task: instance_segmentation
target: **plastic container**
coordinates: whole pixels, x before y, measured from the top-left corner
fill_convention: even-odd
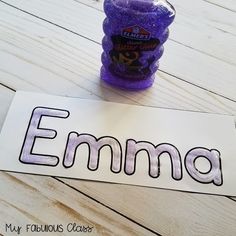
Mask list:
[[[155,73],[159,66],[158,61],[164,52],[163,43],[167,40],[169,33],[168,26],[173,22],[175,15],[175,9],[167,1],[159,0],[105,0],[104,5],[104,9],[107,17],[104,21],[103,26],[105,36],[102,43],[103,47],[102,61],[103,65],[101,69],[101,79],[111,84],[125,89],[136,90],[144,89],[151,86],[153,84],[155,77]]]

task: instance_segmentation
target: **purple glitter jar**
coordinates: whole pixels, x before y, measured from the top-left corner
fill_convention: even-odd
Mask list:
[[[104,9],[107,17],[104,21],[103,26],[105,36],[102,43],[104,51],[102,55],[102,61],[103,65],[101,69],[101,79],[111,84],[122,88],[134,90],[144,89],[151,86],[154,82],[155,74],[158,68],[158,59],[163,55],[163,43],[167,40],[169,33],[168,26],[173,22],[175,15],[175,10],[167,1],[161,0],[105,0],[104,5]]]

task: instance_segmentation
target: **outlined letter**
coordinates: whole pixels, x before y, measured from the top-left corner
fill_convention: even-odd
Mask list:
[[[182,168],[181,157],[179,152],[177,148],[171,144],[165,143],[160,144],[156,146],[150,142],[142,141],[137,142],[133,139],[129,139],[126,144],[125,167],[125,173],[129,175],[131,175],[135,173],[136,163],[136,159],[137,155],[140,151],[144,151],[147,153],[149,160],[149,174],[152,178],[156,178],[159,177],[160,173],[160,156],[164,153],[165,153],[169,154],[171,162],[172,174],[172,178],[176,180],[181,180],[182,178]]]
[[[215,149],[211,149],[211,150],[204,148],[199,147],[191,149],[186,155],[185,158],[185,166],[188,173],[193,179],[201,183],[212,183],[220,187],[223,183],[223,176],[222,172],[221,163],[220,153],[219,151]],[[199,157],[204,158],[205,158],[209,161],[210,165],[210,170],[207,172],[202,172],[196,168],[195,162]]]
[[[113,137],[109,136],[105,136],[98,139],[92,135],[88,134],[79,134],[76,132],[71,132],[68,136],[68,138],[65,152],[63,162],[64,167],[69,168],[73,166],[75,160],[76,152],[77,148],[82,144],[87,144],[88,146],[89,151],[88,164],[88,169],[93,171],[97,170],[99,163],[100,155],[100,151],[103,147],[107,146],[110,148],[111,152],[111,158],[112,156],[111,164],[110,168],[112,172],[117,173],[121,172],[122,158],[122,149],[121,145],[118,140]]]
[[[39,138],[50,139],[54,139],[57,135],[56,131],[51,129],[41,128],[40,127],[39,128],[42,117],[66,118],[70,115],[69,111],[52,108],[44,107],[36,107],[33,111],[31,116],[25,137],[23,145],[21,151],[19,160],[23,163],[28,164],[42,165],[51,166],[55,166],[58,164],[59,160],[58,156],[31,153],[33,149],[36,139]]]

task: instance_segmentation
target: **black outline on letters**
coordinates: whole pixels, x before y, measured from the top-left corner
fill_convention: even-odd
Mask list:
[[[145,151],[147,154],[148,155],[149,169],[148,173],[151,178],[158,178],[160,175],[160,159],[159,159],[162,154],[166,153],[169,155],[171,162],[171,177],[175,180],[179,181],[182,180],[183,176],[182,160],[181,155],[177,147],[172,144],[168,143],[161,143],[157,145],[154,145],[153,143],[146,141],[137,141],[133,139],[127,139],[126,142],[125,158],[125,162],[124,171],[127,175],[131,176],[131,175],[135,174],[136,168],[136,162],[137,154],[142,151]],[[138,144],[139,143],[141,142],[150,144],[152,145],[156,148],[161,145],[166,144],[171,146],[175,148],[177,151],[180,157],[181,176],[181,178],[179,179],[174,178],[173,173],[173,162],[170,153],[167,151],[162,152],[158,157],[157,155],[158,161],[158,163],[159,175],[155,177],[151,176],[150,173],[151,169],[150,156],[147,150],[145,149],[141,149],[137,152],[136,152],[134,160],[134,169],[133,173],[130,174],[126,172],[126,168],[127,154],[127,149],[128,145],[127,144],[129,140],[131,140]]]
[[[88,157],[87,168],[91,171],[96,171],[99,167],[100,155],[100,151],[103,147],[107,146],[110,148],[111,152],[111,162],[110,169],[112,172],[117,174],[121,172],[122,168],[123,152],[122,147],[119,141],[119,140],[112,136],[101,136],[100,138],[96,138],[95,136],[88,133],[83,133],[79,134],[75,131],[71,131],[68,135],[67,137],[66,148],[63,157],[63,161],[62,163],[64,167],[68,169],[69,168],[73,167],[73,166],[75,162],[75,158],[77,151],[77,149],[80,145],[85,144],[88,146]],[[90,144],[85,141],[86,142],[81,142],[80,144],[76,146],[74,153],[73,160],[72,164],[69,166],[65,166],[64,162],[65,160],[65,155],[67,150],[69,139],[69,137],[71,133],[73,133],[77,135],[78,137],[81,135],[88,135],[94,138],[95,138],[96,142],[103,138],[111,138],[115,140],[116,140],[119,145],[121,152],[120,162],[120,166],[119,171],[116,172],[112,170],[112,167],[114,156],[112,147],[108,144],[102,145],[98,150],[98,160],[97,167],[98,168],[94,169],[89,168],[89,164],[91,155]]]
[[[201,174],[209,174],[211,172],[212,168],[212,164],[207,157],[203,156],[197,156],[199,157],[195,158],[193,163],[195,167],[196,170]],[[195,163],[200,157],[207,160],[210,164],[210,169],[206,172],[201,171],[197,168]],[[189,153],[192,149],[189,151],[188,151]],[[216,149],[211,149],[214,150]]]
[[[212,183],[217,186],[222,186],[223,184],[223,173],[222,169],[221,154],[219,150],[212,148],[214,149],[210,149],[203,147],[195,147],[191,149],[186,153],[184,160],[184,162],[185,168],[189,176],[194,180],[202,184],[208,184]],[[221,174],[222,183],[220,184],[215,184],[213,180],[208,182],[202,182],[194,178],[188,170],[186,166],[186,161],[188,154],[192,151],[196,149],[200,149],[199,148],[212,152],[210,151],[216,151],[220,154],[219,157],[219,166]],[[211,167],[209,171],[205,173],[200,172],[196,167],[195,165],[195,161],[194,162],[194,166],[197,171],[201,174],[206,174],[210,173],[210,172],[212,169],[212,165],[211,163]],[[198,158],[200,158],[200,157],[208,159],[208,158],[202,155],[200,155],[196,157],[195,160]]]
[[[57,166],[60,160],[58,156],[41,154],[39,153],[36,154],[32,152],[35,142],[37,138],[50,139],[54,139],[57,135],[57,131],[52,129],[47,129],[41,128],[39,127],[41,122],[42,117],[52,117],[66,119],[70,116],[70,112],[67,110],[60,109],[47,107],[39,106],[38,106],[34,108],[31,114],[31,115],[26,132],[23,143],[20,153],[19,157],[19,161],[24,164],[45,166],[49,166],[52,167]],[[53,110],[64,111],[68,113],[69,114],[65,117],[62,117],[45,115],[41,115],[37,127],[37,129],[42,130],[52,131],[55,133],[53,137],[50,138],[46,137],[38,136],[34,136],[33,145],[32,143],[31,149],[29,154],[34,155],[38,155],[50,157],[54,157],[57,159],[57,163],[54,165],[42,164],[34,163],[30,163],[22,161],[21,158],[22,152],[25,145],[26,140],[33,116],[36,109],[38,109],[39,108],[47,109],[49,110]]]
[[[127,139],[126,142],[125,152],[125,156],[123,157],[123,150],[119,140],[112,136],[101,136],[100,138],[96,138],[95,136],[88,133],[82,133],[80,134],[75,131],[71,131],[67,136],[66,147],[64,151],[63,159],[62,164],[66,169],[70,168],[74,165],[78,147],[83,144],[86,144],[88,148],[88,159],[87,166],[88,170],[92,171],[96,171],[99,167],[100,157],[100,152],[103,147],[108,146],[111,151],[111,161],[110,168],[111,172],[117,174],[121,172],[122,168],[123,158],[124,158],[124,171],[126,175],[130,176],[136,173],[136,168],[137,156],[139,152],[144,151],[146,152],[148,157],[149,169],[148,173],[151,178],[158,178],[161,172],[160,169],[160,156],[165,153],[168,153],[171,163],[171,177],[175,180],[180,181],[183,177],[183,171],[182,160],[181,155],[177,147],[170,143],[161,143],[157,145],[147,141],[137,141],[133,139]],[[67,110],[40,106],[36,106],[33,110],[30,118],[21,149],[19,157],[19,161],[24,164],[33,165],[37,165],[48,166],[52,167],[57,166],[60,160],[59,156],[40,154],[42,153],[33,153],[33,149],[35,144],[36,139],[40,138],[47,139],[53,139],[57,137],[57,131],[52,129],[40,128],[41,121],[42,117],[53,117],[57,118],[66,119],[70,116],[70,112]],[[187,152],[184,159],[184,165],[186,170],[188,174],[193,180],[198,182],[202,184],[207,184],[212,183],[217,186],[223,186],[223,174],[222,167],[221,154],[219,150],[215,149],[210,149],[203,147],[194,147]],[[202,149],[210,152],[213,151],[217,151],[219,154],[219,165],[222,183],[217,185],[213,180],[207,182],[203,182],[198,180],[194,178],[187,168],[186,161],[187,163],[187,157],[191,151],[196,149]],[[170,154],[167,150],[162,152],[155,158],[158,158],[158,166],[159,172],[158,176],[154,177],[150,175],[151,169],[151,164],[149,152],[144,148],[139,150],[135,153],[134,162],[134,171],[130,174],[126,172],[127,153],[128,145],[128,141],[134,141],[136,144],[141,143],[146,143],[152,145],[155,149],[161,145],[169,145],[176,149],[179,155],[180,159],[181,177],[178,179],[174,177],[173,172],[173,162]],[[91,155],[91,147],[87,141],[82,142],[76,146],[74,153],[72,165],[66,167],[64,163],[69,140],[69,136],[73,133],[79,137],[81,135],[86,135],[90,136],[94,138],[96,142],[104,138],[110,138],[116,141],[120,148],[120,166],[118,171],[113,171],[112,168],[114,160],[114,154],[112,146],[109,144],[105,144],[101,146],[98,150],[97,168],[92,170],[89,166]],[[52,137],[34,136],[34,138],[29,154],[34,155],[39,155],[49,157],[53,157],[57,159],[57,163],[53,165],[33,163],[25,162],[21,160],[23,149],[25,145],[32,120],[35,110],[41,108],[51,110],[62,111],[67,113],[66,117],[55,116],[51,115],[41,115],[37,125],[37,129],[40,130],[52,131],[54,134]],[[197,155],[193,162],[194,168],[201,174],[209,174],[212,170],[213,167],[211,162],[206,156],[202,155]],[[210,164],[210,170],[206,172],[202,172],[196,168],[195,161],[200,157],[204,158],[208,160]]]

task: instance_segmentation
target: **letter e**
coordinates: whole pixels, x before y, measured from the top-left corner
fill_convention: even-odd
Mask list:
[[[28,164],[42,165],[55,166],[58,164],[59,160],[60,159],[56,156],[49,155],[37,154],[32,153],[33,147],[35,143],[36,138],[54,139],[58,133],[54,130],[42,128],[39,128],[41,120],[43,116],[47,117],[66,118],[69,116],[69,112],[65,110],[53,109],[55,108],[36,107],[33,111],[31,117],[22,148],[19,160],[23,163]]]

